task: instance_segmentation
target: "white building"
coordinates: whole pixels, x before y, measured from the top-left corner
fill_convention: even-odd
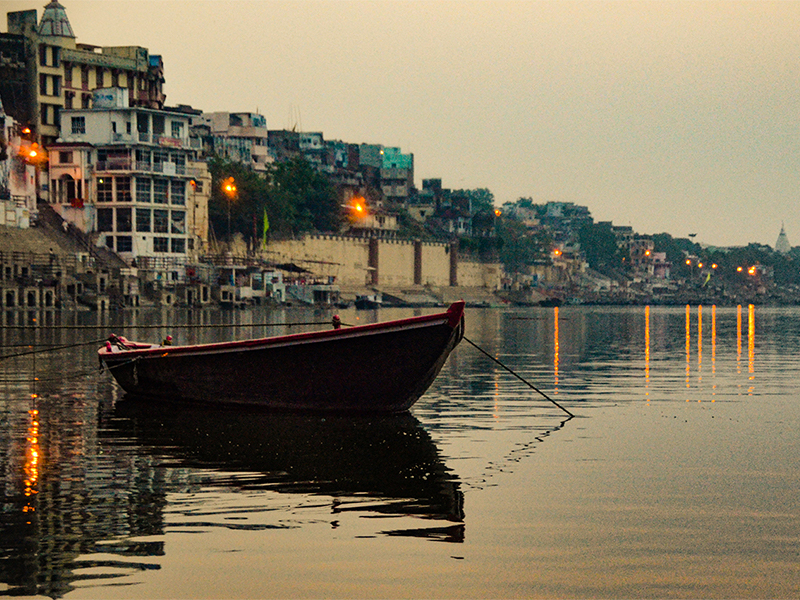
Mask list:
[[[108,247],[130,263],[134,261],[141,268],[156,264],[165,270],[179,268],[188,261],[192,248],[202,245],[202,237],[207,229],[207,203],[211,186],[197,186],[197,182],[208,181],[205,163],[194,162],[196,151],[189,137],[189,114],[128,106],[128,95],[121,87],[94,91],[94,108],[61,111],[61,135],[58,141],[49,147],[51,202],[63,218],[94,238],[97,245]],[[200,217],[205,224],[196,222]]]
[[[22,228],[29,228],[31,218],[36,212],[36,176],[37,162],[35,154],[31,159],[31,152],[35,147],[21,135],[21,126],[4,113],[2,104],[0,100],[0,225]]]

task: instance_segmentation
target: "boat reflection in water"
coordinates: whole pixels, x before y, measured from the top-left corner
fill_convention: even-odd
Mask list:
[[[341,520],[345,511],[355,516],[402,517],[403,529],[371,531],[376,536],[406,536],[457,543],[464,540],[463,496],[458,482],[441,461],[438,450],[426,430],[411,414],[337,416],[324,414],[266,412],[255,408],[205,406],[165,403],[159,409],[127,397],[112,407],[101,408],[94,443],[86,421],[78,435],[67,426],[77,415],[56,408],[26,415],[29,427],[20,426],[20,442],[12,444],[20,493],[4,494],[0,507],[7,516],[0,530],[0,594],[61,596],[79,587],[124,583],[131,573],[161,569],[161,556],[168,554],[165,534],[190,527],[202,530],[214,525],[239,530],[266,530],[285,527],[286,509],[294,513],[290,527],[315,526],[329,501],[331,522]],[[203,522],[196,522],[196,491],[210,489],[228,493],[233,502],[254,502],[244,523],[238,506],[205,506]],[[35,441],[46,459],[32,478],[31,446]],[[380,518],[358,522],[379,528],[388,521]],[[41,427],[46,439],[32,437],[30,427]],[[304,509],[313,504],[316,517],[303,519]],[[270,521],[278,517],[278,524],[253,523],[260,519]]]
[[[117,404],[114,426],[105,435],[137,440],[139,455],[146,453],[158,457],[168,456],[170,463],[186,468],[250,474],[246,477],[222,477],[217,484],[233,488],[332,497],[332,514],[351,511],[407,516],[447,523],[439,526],[380,532],[387,535],[404,535],[453,542],[463,542],[464,529],[463,498],[459,483],[441,461],[435,444],[416,418],[408,413],[385,415],[334,415],[319,413],[276,412],[229,406],[191,406],[182,403],[168,404],[163,411],[153,411],[152,404],[129,397]],[[346,502],[350,497],[358,497],[359,502]]]

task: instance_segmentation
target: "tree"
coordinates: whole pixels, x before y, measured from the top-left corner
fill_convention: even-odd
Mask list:
[[[342,221],[342,217],[337,194],[324,175],[318,173],[308,161],[301,157],[274,165],[266,175],[260,175],[243,164],[215,157],[208,163],[212,178],[212,191],[209,203],[209,218],[212,226],[218,235],[228,239],[237,233],[241,234],[251,248],[257,247],[263,233],[265,213],[268,219],[270,234],[282,237],[314,230],[329,232],[338,231]],[[226,193],[223,183],[232,178],[235,185],[235,192]]]
[[[311,231],[337,232],[342,224],[342,213],[337,193],[326,177],[315,170],[307,160],[301,157],[297,157],[288,161],[276,164],[271,170],[272,190],[274,208],[288,217],[290,228],[294,234]],[[294,207],[291,212],[288,207]]]
[[[586,257],[587,261],[592,268],[606,275],[616,275],[622,270],[626,270],[629,263],[629,254],[618,247],[616,237],[613,232],[610,223],[603,222],[599,223],[584,223],[579,232],[579,240],[581,249]]]

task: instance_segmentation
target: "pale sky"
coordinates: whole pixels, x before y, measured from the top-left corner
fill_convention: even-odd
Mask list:
[[[415,155],[415,181],[438,176],[449,189],[488,187],[499,204],[528,196],[536,202],[565,201],[587,206],[596,221],[609,220],[642,233],[667,232],[678,238],[697,232],[696,242],[718,245],[742,245],[753,241],[774,246],[783,221],[791,244],[800,243],[800,1],[596,1],[266,0],[61,0],[79,42],[100,45],[138,45],[164,57],[167,105],[186,104],[205,111],[261,112],[271,130],[296,126],[305,131],[321,131],[325,138],[397,146]],[[2,0],[3,12],[37,8],[40,17],[47,0]]]

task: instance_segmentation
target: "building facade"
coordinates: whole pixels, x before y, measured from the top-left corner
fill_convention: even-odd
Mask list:
[[[163,108],[165,97],[163,93],[163,64],[160,56],[150,55],[147,49],[139,47],[103,47],[78,43],[63,6],[57,0],[53,0],[45,6],[41,20],[37,22],[37,10],[32,10],[7,13],[8,32],[0,35],[0,54],[10,59],[4,63],[0,79],[0,94],[6,102],[8,112],[23,124],[30,126],[35,133],[37,141],[43,145],[55,142],[59,134],[61,113],[63,109],[90,108],[92,100],[92,91],[97,88],[114,87],[125,88],[130,106],[139,106],[157,109]]]
[[[274,159],[269,152],[269,134],[265,117],[259,114],[247,113],[212,112],[204,113],[192,120],[192,127],[206,142],[206,152],[215,154],[229,160],[247,165],[257,172],[265,172]]]
[[[95,239],[96,244],[110,248],[130,264],[163,264],[167,269],[189,262],[193,252],[207,242],[207,204],[210,193],[210,180],[205,163],[195,160],[200,143],[191,143],[189,135],[190,116],[182,113],[127,106],[127,89],[95,90],[95,108],[64,110],[62,114],[62,132],[60,141],[49,146],[51,202],[63,218]]]

